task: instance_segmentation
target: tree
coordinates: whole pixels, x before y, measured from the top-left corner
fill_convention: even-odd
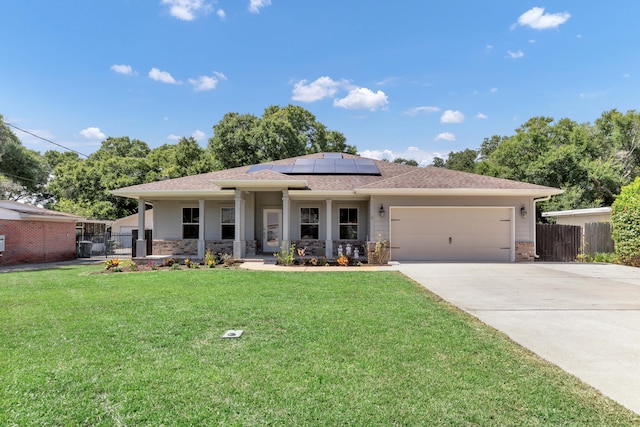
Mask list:
[[[475,167],[477,173],[564,189],[565,193],[542,205],[542,209],[560,210],[593,207],[608,205],[613,202],[613,197],[625,182],[624,173],[625,165],[615,158],[620,151],[610,147],[613,142],[612,137],[621,122],[619,115],[606,113],[595,128],[588,124],[580,124],[565,118],[555,121],[549,117],[535,117],[530,119],[516,130],[516,134],[510,137],[493,137],[489,140],[485,139],[480,151],[480,160]]]
[[[146,180],[149,182],[164,179],[169,179],[209,172],[215,170],[213,158],[209,151],[201,147],[193,137],[185,138],[183,136],[177,144],[165,144],[152,150],[147,157],[147,162],[150,170]]]
[[[466,149],[459,152],[450,152],[445,163],[445,168],[453,170],[461,171],[465,172],[474,173],[475,172],[476,162],[478,155],[477,151],[470,149]]]
[[[418,162],[416,160],[410,159],[405,159],[400,157],[393,159],[393,163],[401,164],[406,165],[415,166],[419,166]]]
[[[48,176],[45,162],[38,152],[25,148],[19,139],[4,122],[2,115],[0,115],[0,197],[11,200],[30,199],[41,199]]]
[[[347,144],[344,135],[339,132],[327,130],[323,124],[318,122],[313,114],[299,106],[288,105],[287,107],[271,106],[266,108],[261,118],[250,114],[228,113],[213,127],[214,135],[209,141],[208,148],[213,155],[218,168],[224,169],[298,156],[310,153],[332,151],[356,154],[356,148]]]
[[[432,165],[435,167],[441,168],[445,168],[445,163],[444,159],[441,158],[436,156],[433,159]]]
[[[102,219],[115,219],[132,214],[138,209],[136,200],[113,196],[109,191],[119,188],[148,182],[151,169],[145,157],[151,152],[148,146],[145,142],[125,137],[115,138],[109,137],[102,143],[101,148],[91,155],[85,160],[69,157],[58,163],[53,172],[53,178],[48,187],[54,199],[49,207],[55,209],[62,210],[91,218]]]

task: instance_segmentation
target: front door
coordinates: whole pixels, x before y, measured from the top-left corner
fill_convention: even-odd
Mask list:
[[[282,236],[282,209],[265,209],[263,212],[263,252],[268,253],[274,253],[280,251]]]

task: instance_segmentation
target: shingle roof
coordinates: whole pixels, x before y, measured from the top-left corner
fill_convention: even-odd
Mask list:
[[[330,174],[288,175],[268,170],[248,172],[249,166],[235,168],[192,176],[137,185],[116,190],[113,193],[135,198],[135,193],[160,192],[164,193],[204,191],[213,192],[223,189],[218,184],[225,181],[286,181],[299,180],[307,182],[307,191],[338,191],[412,189],[433,189],[444,190],[449,189],[526,190],[552,194],[557,194],[560,190],[549,187],[509,180],[432,167],[423,168],[384,161],[373,160],[381,175],[344,175]],[[298,158],[322,158],[323,152],[309,155],[274,161],[265,164],[294,164]],[[343,153],[343,158],[355,158],[360,157]]]
[[[18,202],[6,200],[0,200],[0,208],[15,212],[24,217],[29,216],[48,217],[72,220],[79,220],[83,218],[78,216],[57,211],[50,210]]]

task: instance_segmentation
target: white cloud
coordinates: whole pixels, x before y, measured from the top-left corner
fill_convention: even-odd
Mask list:
[[[487,116],[481,112],[478,112],[475,117],[475,118],[480,119],[486,119],[489,117]]]
[[[351,90],[346,97],[339,99],[334,99],[333,106],[348,109],[367,109],[374,111],[379,108],[382,108],[388,104],[387,94],[379,90],[375,93],[367,88],[356,88]]]
[[[196,79],[188,79],[189,83],[193,85],[196,91],[204,91],[211,90],[216,88],[220,80],[227,80],[226,76],[220,72],[214,72],[214,76],[201,76]]]
[[[415,147],[410,146],[404,151],[393,151],[388,149],[382,150],[364,150],[358,153],[363,157],[375,159],[393,161],[397,158],[401,158],[409,160],[415,160],[422,167],[426,166],[432,163],[434,157],[440,157],[439,153],[430,153]]]
[[[512,52],[510,49],[509,51],[508,49],[506,58],[517,59],[524,57],[524,53],[520,50],[516,51],[518,52]]]
[[[169,6],[169,13],[175,18],[186,21],[193,21],[199,13],[206,14],[213,10],[213,6],[202,0],[161,0],[161,3]]]
[[[435,141],[439,141],[442,140],[454,142],[456,139],[455,135],[449,132],[445,132],[437,135],[434,139]]]
[[[552,14],[548,13],[544,13],[545,9],[540,7],[533,7],[533,8],[524,13],[518,18],[517,22],[519,25],[528,27],[539,30],[554,29],[567,21],[571,16],[568,12],[556,13]]]
[[[487,44],[485,48],[487,52],[491,52],[493,50],[494,46],[489,44]]]
[[[250,0],[249,3],[249,11],[252,13],[259,13],[261,8],[271,5],[271,0]]]
[[[440,122],[443,123],[462,123],[464,120],[464,115],[461,111],[446,110],[441,117]]]
[[[216,14],[219,18],[224,20],[226,18],[226,14],[223,9],[218,9],[216,12]]]
[[[206,134],[203,132],[199,130],[195,130],[192,134],[191,136],[196,140],[198,141],[202,140],[206,138]]]
[[[491,94],[492,93],[496,93],[498,90],[499,89],[494,87],[490,89]]]
[[[127,75],[134,75],[135,73],[131,66],[129,65],[122,64],[122,65],[115,64],[110,67],[110,69],[117,73]]]
[[[177,141],[181,139],[181,136],[180,136],[173,134],[169,134],[171,135],[167,136],[167,139],[173,140]]]
[[[163,83],[172,84],[177,84],[178,82],[173,78],[169,72],[163,71],[160,70],[156,68],[152,68],[148,73],[148,77],[155,81],[158,81]]]
[[[95,127],[89,127],[80,131],[80,135],[88,139],[104,139],[106,136],[99,128]]]
[[[406,110],[404,114],[411,116],[415,116],[421,114],[429,114],[434,113],[440,111],[440,108],[433,106],[419,106],[421,107],[417,107]]]
[[[343,82],[338,82],[333,80],[329,77],[323,76],[310,83],[305,79],[294,84],[292,100],[306,102],[314,102],[325,98],[332,97],[337,92],[338,88],[347,83]]]
[[[385,79],[376,83],[377,86],[385,86],[391,84],[397,80],[397,78],[395,77],[389,77]]]

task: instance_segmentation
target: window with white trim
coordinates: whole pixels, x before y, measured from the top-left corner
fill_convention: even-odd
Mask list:
[[[221,210],[221,239],[228,239],[232,240],[235,239],[235,208],[231,207],[222,207]]]
[[[199,239],[199,208],[182,208],[182,221],[183,239]]]
[[[339,238],[342,240],[358,240],[358,208],[339,208]]]
[[[302,239],[319,239],[319,208],[300,208],[300,235]]]

